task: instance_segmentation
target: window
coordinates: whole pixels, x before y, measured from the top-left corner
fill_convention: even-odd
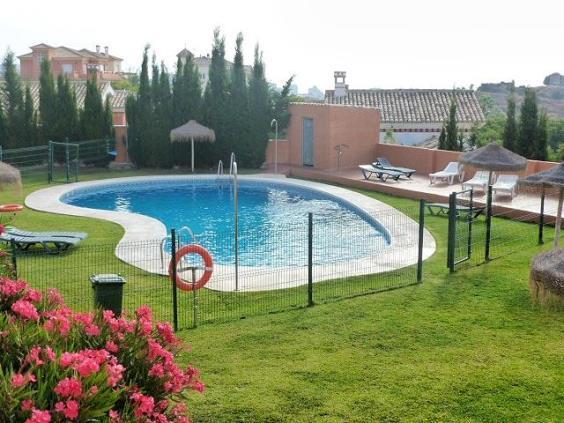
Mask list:
[[[72,74],[73,72],[73,64],[62,64],[62,71],[64,75]]]

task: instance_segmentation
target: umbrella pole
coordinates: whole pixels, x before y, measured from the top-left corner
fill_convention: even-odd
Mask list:
[[[554,247],[558,247],[560,238],[561,220],[563,202],[564,188],[561,187],[559,193],[559,200],[556,219],[555,226],[555,232]]]
[[[193,174],[194,172],[194,140],[192,136],[191,141],[191,170]]]

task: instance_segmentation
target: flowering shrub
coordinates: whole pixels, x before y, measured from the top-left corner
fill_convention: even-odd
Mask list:
[[[19,421],[27,423],[44,423],[68,421],[151,422],[189,422],[185,403],[187,391],[194,390],[202,392],[204,388],[196,368],[181,369],[174,360],[181,344],[168,323],[154,323],[150,307],[140,307],[133,318],[117,317],[109,310],[95,313],[78,313],[65,306],[61,295],[54,289],[43,293],[33,289],[25,282],[0,276],[0,394],[0,421]]]
[[[6,248],[2,245],[0,245],[0,276],[9,276],[7,277],[13,276],[14,272],[11,257]],[[5,232],[5,227],[0,221],[0,236]]]

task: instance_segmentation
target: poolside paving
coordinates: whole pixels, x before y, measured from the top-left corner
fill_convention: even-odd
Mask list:
[[[450,185],[443,183],[430,184],[428,175],[414,175],[410,178],[402,178],[396,181],[389,179],[385,182],[374,179],[366,181],[358,168],[341,170],[321,171],[305,168],[292,167],[283,169],[292,176],[318,180],[327,182],[338,183],[348,187],[370,190],[413,199],[422,199],[434,202],[448,203],[449,194],[455,191],[462,191],[462,183],[457,183]],[[530,187],[519,187],[519,194],[512,199],[508,196],[503,195],[495,196],[493,201],[494,213],[498,215],[505,215],[523,220],[536,220],[540,211],[541,201],[541,195],[538,189]],[[549,217],[550,222],[557,214],[558,197],[553,192],[549,192],[545,201],[545,215]],[[476,193],[474,199],[477,204],[485,204],[487,198],[485,194]]]

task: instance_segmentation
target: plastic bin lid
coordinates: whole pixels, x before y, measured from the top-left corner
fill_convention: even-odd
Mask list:
[[[99,274],[97,275],[92,275],[91,274],[90,279],[93,284],[125,284],[126,280],[121,275],[117,274]]]

